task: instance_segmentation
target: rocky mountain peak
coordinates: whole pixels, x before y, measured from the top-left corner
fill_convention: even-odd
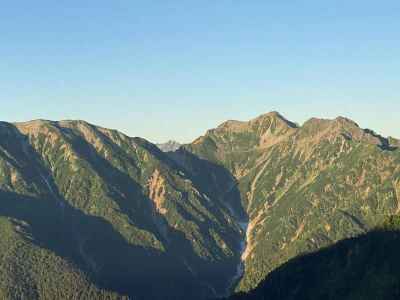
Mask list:
[[[387,150],[389,149],[393,149],[397,143],[394,143],[395,139],[386,138],[369,129],[363,129],[354,121],[348,118],[340,116],[333,119],[328,119],[312,118],[305,122],[301,128],[299,136],[303,138],[311,138],[314,140],[327,140],[332,141],[339,137],[341,137],[351,141],[375,145]]]
[[[165,152],[173,152],[179,149],[182,145],[179,143],[173,140],[170,140],[165,143],[159,143],[155,145],[162,151]]]

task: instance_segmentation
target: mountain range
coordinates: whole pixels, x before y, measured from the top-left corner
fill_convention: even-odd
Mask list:
[[[290,273],[286,265],[299,270],[297,259],[330,248],[340,247],[341,243],[371,234],[392,216],[400,214],[400,141],[394,138],[385,138],[371,130],[360,128],[354,121],[341,117],[332,120],[312,118],[300,126],[272,111],[247,122],[228,121],[210,130],[190,144],[157,146],[141,138],[132,138],[120,132],[93,125],[83,121],[58,121],[37,120],[24,123],[0,123],[0,274],[0,299],[207,299],[227,297],[234,293],[250,297],[253,290],[268,295],[268,278]],[[336,257],[337,250],[326,250],[323,255],[316,255],[309,259],[316,266],[326,255]],[[296,293],[280,299],[295,299]],[[288,278],[284,287],[293,288]]]

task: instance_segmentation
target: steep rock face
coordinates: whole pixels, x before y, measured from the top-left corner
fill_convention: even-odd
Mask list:
[[[0,215],[5,217],[7,222],[24,222],[31,228],[32,238],[26,242],[31,246],[47,252],[58,260],[64,260],[76,269],[76,274],[89,278],[88,282],[96,288],[141,299],[159,299],[192,297],[200,299],[225,293],[232,273],[234,273],[238,256],[234,251],[240,239],[240,233],[227,208],[214,195],[205,193],[196,183],[196,178],[170,159],[154,145],[140,138],[130,138],[117,131],[94,126],[83,121],[64,121],[58,122],[40,120],[14,124],[0,123]],[[39,298],[37,287],[32,287],[34,294],[20,294],[32,299]],[[58,268],[51,271],[63,274]]]
[[[244,291],[254,288],[266,275],[286,261],[302,253],[306,253],[331,244],[338,240],[364,232],[382,220],[385,215],[393,214],[399,211],[398,192],[397,183],[400,176],[400,152],[394,139],[386,139],[369,130],[362,129],[354,122],[341,116],[333,120],[311,119],[300,126],[288,121],[278,113],[273,112],[247,122],[231,121],[223,124],[185,147],[186,150],[201,158],[223,166],[235,177],[241,197],[242,205],[247,213],[248,219],[246,238],[246,247],[242,255],[245,267],[245,271],[237,289]]]
[[[181,144],[175,141],[171,140],[169,142],[157,144],[157,147],[164,152],[172,152],[178,150],[181,146]]]

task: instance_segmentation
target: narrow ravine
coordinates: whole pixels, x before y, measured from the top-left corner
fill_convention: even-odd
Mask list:
[[[254,246],[254,241],[252,241],[251,234],[255,226],[257,225],[261,218],[263,214],[261,210],[258,215],[251,221],[248,219],[245,221],[237,218],[237,222],[242,230],[242,239],[240,243],[239,252],[240,258],[237,266],[236,271],[230,282],[228,290],[231,295],[235,288],[243,276],[245,271],[245,261],[249,254],[252,250]],[[262,166],[260,170],[256,174],[251,184],[250,191],[248,195],[248,206],[250,207],[253,201],[256,188],[256,184],[261,177],[265,170],[270,160],[266,160],[261,164]]]
[[[243,277],[245,269],[245,262],[243,258],[243,254],[245,253],[247,246],[248,230],[249,222],[247,221],[238,221],[238,224],[242,230],[242,238],[240,242],[239,252],[239,256],[240,258],[236,269],[236,273],[235,273],[230,281],[229,288],[228,286],[227,296],[228,296],[233,293],[236,286],[242,277]]]
[[[240,258],[237,266],[236,271],[230,282],[229,289],[229,293],[233,293],[236,286],[239,282],[243,276],[245,271],[245,261],[252,247],[252,244],[250,239],[251,235],[251,231],[253,230],[254,226],[258,221],[260,213],[254,221],[250,223],[250,220],[242,221],[244,220],[237,220],[238,224],[242,230],[242,239],[240,243],[239,252]],[[266,160],[261,164],[262,166],[255,176],[251,184],[250,192],[248,198],[248,205],[251,206],[253,200],[257,182],[264,172],[270,160]]]

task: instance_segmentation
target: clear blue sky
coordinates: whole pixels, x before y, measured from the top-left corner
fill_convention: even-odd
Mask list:
[[[227,119],[246,120],[268,111],[278,110],[290,120],[301,123],[312,116],[327,117],[342,115],[352,118],[363,127],[371,128],[384,135],[400,136],[400,0],[337,0],[333,1],[267,0],[260,1],[230,0],[179,1],[59,0],[18,1],[3,2],[0,9],[0,120],[19,121],[39,118],[54,119],[82,119],[107,127],[116,128],[132,136],[141,136],[154,141],[163,141],[170,138],[187,142]]]

